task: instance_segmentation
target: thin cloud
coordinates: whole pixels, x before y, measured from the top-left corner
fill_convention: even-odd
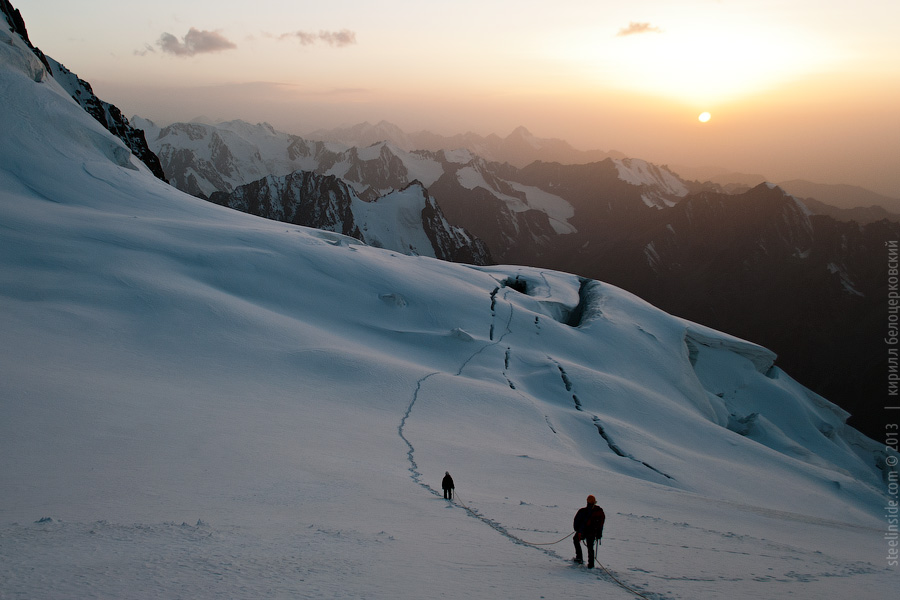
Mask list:
[[[155,53],[156,51],[151,45],[145,44],[144,48],[140,50],[134,50],[134,54],[138,56],[145,56],[149,54]]]
[[[620,29],[616,36],[619,37],[649,33],[660,33],[663,31],[658,27],[654,26],[647,22],[630,22],[628,27]]]
[[[282,34],[278,39],[296,38],[303,45],[313,45],[321,42],[336,47],[346,47],[357,43],[355,32],[345,29],[338,31],[321,31],[314,33],[302,31],[298,31]]]
[[[181,41],[170,33],[163,33],[156,44],[163,52],[182,57],[188,57],[203,53],[211,53],[236,48],[237,46],[218,32],[213,31],[199,30],[192,27]]]
[[[335,97],[344,97],[365,95],[371,93],[372,90],[365,88],[351,88],[334,88],[327,90],[322,90],[318,91],[312,90],[306,91],[303,95],[310,97],[320,96]]]
[[[364,88],[335,88],[330,91],[325,93],[336,95],[348,95],[365,94],[370,92],[371,90]]]

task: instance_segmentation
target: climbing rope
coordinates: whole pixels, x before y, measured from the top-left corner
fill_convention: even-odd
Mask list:
[[[623,583],[610,572],[603,564],[596,560],[596,564],[601,567],[612,580],[621,587],[626,590],[645,600],[650,600],[646,596]]]
[[[536,546],[553,545],[561,542],[570,537],[574,535],[574,532],[573,532],[558,540],[554,542],[544,543],[535,543],[522,540],[523,542],[529,545]]]
[[[595,562],[609,577],[613,582],[636,596],[645,600],[650,600],[647,596],[625,584],[621,581],[604,565],[595,558]],[[553,542],[541,543],[530,542],[517,537],[504,530],[502,533],[518,541],[523,544],[531,546],[548,546],[557,544],[565,540],[574,535],[574,532],[570,533],[562,538]],[[480,515],[467,506],[460,496],[454,490],[454,497],[462,508],[472,516],[487,523],[496,529],[498,527],[487,521]],[[595,549],[594,556],[597,556],[599,549],[599,539],[595,543]]]

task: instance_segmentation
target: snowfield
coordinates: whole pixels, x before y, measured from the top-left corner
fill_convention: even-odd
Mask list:
[[[897,456],[843,424],[847,414],[788,377],[764,348],[664,313],[619,288],[563,273],[513,266],[478,268],[369,247],[339,235],[259,219],[193,198],[157,180],[64,92],[16,35],[0,27],[0,471],[0,598],[650,598],[655,599],[892,597],[898,570],[887,561],[885,478]],[[572,566],[571,519],[588,494],[595,494],[608,519],[595,571]],[[456,481],[457,499],[443,500],[439,480],[448,469]]]

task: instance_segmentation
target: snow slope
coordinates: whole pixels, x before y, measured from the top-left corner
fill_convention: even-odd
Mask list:
[[[470,190],[481,188],[490,192],[507,206],[512,213],[530,210],[538,210],[546,214],[554,231],[558,234],[563,235],[577,231],[568,221],[575,215],[574,207],[565,199],[536,187],[514,182],[497,183],[495,176],[490,176],[495,183],[489,183],[486,176],[486,165],[483,159],[475,158],[462,168],[457,170],[456,177],[460,185],[464,188]],[[499,188],[504,184],[509,186],[522,196],[517,197],[502,192]]]
[[[448,598],[680,598],[842,598],[855,594],[887,598],[897,575],[884,559],[885,449],[842,424],[846,415],[789,378],[763,348],[664,313],[615,287],[556,272],[509,266],[478,268],[364,246],[347,237],[260,219],[190,197],[162,183],[68,97],[17,37],[0,27],[0,324],[3,340],[0,358],[0,597],[59,598],[417,598],[435,594]],[[570,520],[588,493],[596,494],[608,517],[596,572],[571,566]],[[444,501],[437,488],[445,469],[457,480],[457,501]]]
[[[662,168],[640,159],[625,158],[613,160],[620,177],[625,182],[646,188],[642,195],[642,199],[647,206],[659,208],[674,206],[677,202],[672,198],[680,198],[685,196],[690,192],[682,181],[666,167]]]

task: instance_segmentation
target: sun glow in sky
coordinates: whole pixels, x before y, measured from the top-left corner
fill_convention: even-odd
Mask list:
[[[900,45],[895,41],[900,4],[894,0],[790,0],[647,0],[629,3],[591,0],[561,0],[551,3],[523,0],[459,0],[451,4],[403,0],[332,0],[326,3],[212,1],[16,0],[34,44],[91,83],[98,95],[124,110],[162,123],[199,117],[271,122],[276,128],[300,135],[318,128],[386,119],[411,132],[426,129],[447,135],[469,131],[505,135],[521,124],[540,137],[558,137],[584,149],[617,150],[656,162],[677,165],[716,165],[737,171],[762,173],[771,180],[802,178],[829,183],[852,183],[900,198]],[[697,114],[712,113],[717,117],[698,128]]]
[[[824,37],[771,23],[761,18],[726,13],[722,4],[711,3],[699,16],[683,14],[659,21],[667,24],[665,28],[646,22],[630,22],[613,35],[597,36],[595,31],[585,32],[582,38],[559,46],[571,62],[581,62],[596,79],[597,84],[637,92],[662,99],[696,103],[737,100],[777,86],[807,74],[822,71],[839,63],[843,56]]]

